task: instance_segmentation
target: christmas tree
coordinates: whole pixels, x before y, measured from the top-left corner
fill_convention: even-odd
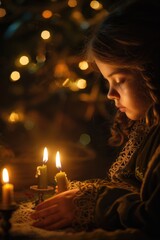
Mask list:
[[[84,47],[88,37],[92,32],[96,24],[103,19],[116,1],[76,0],[5,0],[0,2],[0,44],[1,52],[0,56],[1,74],[1,93],[0,100],[1,118],[1,139],[4,140],[13,151],[16,156],[21,156],[22,152],[39,152],[38,158],[40,158],[41,150],[42,146],[46,145],[51,148],[54,146],[55,150],[63,142],[67,142],[71,143],[73,149],[80,146],[80,154],[85,159],[84,154],[89,154],[88,159],[96,159],[103,156],[97,156],[97,153],[103,155],[101,150],[107,148],[105,147],[108,131],[107,127],[110,123],[110,119],[113,115],[113,111],[109,112],[105,97],[104,87],[99,75],[93,73],[85,59]],[[70,149],[67,144],[66,149]],[[92,151],[93,147],[97,151]]]

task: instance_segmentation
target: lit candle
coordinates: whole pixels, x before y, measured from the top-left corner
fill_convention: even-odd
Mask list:
[[[4,168],[2,174],[2,178],[4,185],[3,183],[2,190],[2,205],[6,207],[7,207],[11,206],[14,202],[14,188],[13,184],[9,183],[9,177],[8,172],[6,168]]]
[[[37,166],[36,176],[38,179],[38,188],[41,189],[46,189],[48,186],[47,168],[46,163],[48,160],[48,151],[46,147],[44,148],[43,159],[43,165],[41,166]]]
[[[58,193],[65,191],[68,189],[68,180],[66,174],[66,173],[61,171],[61,167],[60,156],[59,151],[57,151],[56,156],[56,166],[59,170],[60,172],[56,174],[55,179],[57,183],[58,191]]]

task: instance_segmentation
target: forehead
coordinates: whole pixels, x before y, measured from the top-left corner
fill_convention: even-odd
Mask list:
[[[123,74],[131,74],[131,72],[134,73],[130,70],[128,69],[130,68],[115,65],[103,62],[99,60],[95,60],[95,62],[99,70],[105,78],[110,77],[114,76],[113,75],[122,73]]]

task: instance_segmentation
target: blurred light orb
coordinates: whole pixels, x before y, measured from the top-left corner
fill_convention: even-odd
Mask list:
[[[85,30],[89,28],[90,27],[90,23],[86,21],[84,21],[80,23],[80,25],[81,29]]]
[[[84,133],[80,135],[80,140],[79,138],[80,143],[84,145],[88,145],[91,141],[91,139],[89,135],[85,133]]]
[[[21,120],[22,118],[21,114],[20,114],[16,112],[12,112],[9,116],[9,120],[8,118],[9,122],[13,122],[11,123],[16,122],[17,122]]]
[[[41,38],[45,40],[49,39],[51,35],[49,31],[47,30],[45,30],[41,32]]]
[[[36,72],[37,72],[38,68],[37,64],[33,63],[31,63],[28,67],[28,72],[32,74]]]
[[[36,56],[37,63],[42,63],[46,61],[46,56],[42,54]]]
[[[68,2],[68,6],[72,8],[72,7],[76,7],[77,5],[77,1],[75,0],[69,0]]]
[[[24,122],[24,126],[26,130],[32,130],[33,129],[35,124],[34,123],[33,121],[29,120],[28,120]]]
[[[19,72],[17,71],[13,71],[10,75],[10,76],[11,81],[15,82],[13,81],[18,81],[20,78],[21,77]]]
[[[28,57],[24,55],[25,56],[21,56],[19,60],[20,64],[23,65],[27,65],[29,62],[29,58]]]
[[[89,67],[87,62],[86,61],[82,61],[79,63],[79,67],[81,70],[85,70],[89,68],[87,67]]]
[[[76,21],[80,23],[82,22],[83,18],[82,13],[78,10],[74,11],[72,14],[72,18]]]
[[[77,82],[77,87],[80,89],[85,89],[87,85],[87,83],[85,79],[78,79]]]
[[[6,10],[4,8],[0,8],[0,18],[4,17],[6,14]]]
[[[47,19],[52,17],[53,14],[52,11],[47,9],[48,10],[44,10],[42,13],[42,17]]]
[[[90,7],[95,10],[99,10],[102,9],[102,4],[101,4],[98,2],[100,1],[92,0],[90,4]]]

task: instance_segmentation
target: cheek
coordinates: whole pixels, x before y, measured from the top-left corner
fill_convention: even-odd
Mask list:
[[[141,104],[143,100],[141,99],[143,99],[141,94],[139,90],[132,86],[131,86],[127,88],[122,91],[121,92],[121,96],[123,100],[123,104],[124,104],[129,107],[131,108],[135,108],[136,107],[140,104]]]
[[[128,101],[130,105],[130,106],[135,112],[139,112],[140,113],[145,114],[145,113],[149,107],[150,105],[150,101],[149,97],[142,93],[143,92],[137,91],[137,94],[135,90],[135,92],[131,92],[130,94],[130,98],[129,98],[130,100]]]

